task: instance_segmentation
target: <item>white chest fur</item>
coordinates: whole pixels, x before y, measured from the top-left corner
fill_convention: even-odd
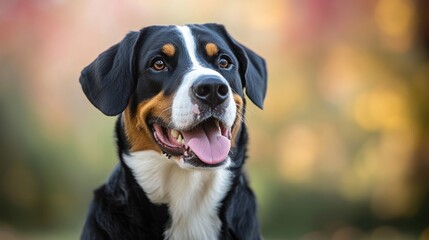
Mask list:
[[[228,170],[224,169],[220,169],[211,171],[182,169],[172,160],[168,160],[162,155],[154,151],[141,151],[122,156],[126,164],[131,169],[136,180],[146,193],[151,201],[156,204],[168,204],[171,217],[171,225],[164,233],[165,239],[173,239],[177,240],[186,239],[217,239],[221,225],[221,223],[217,215],[220,202],[223,198],[229,189],[230,175]]]

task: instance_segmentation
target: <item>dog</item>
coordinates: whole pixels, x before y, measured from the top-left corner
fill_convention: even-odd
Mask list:
[[[120,161],[106,183],[96,190],[81,235],[82,239],[260,239],[260,233],[255,196],[249,186],[243,167],[246,157],[248,136],[244,122],[246,96],[262,110],[267,88],[267,72],[265,60],[257,54],[232,38],[223,25],[211,23],[176,26],[152,26],[143,28],[139,31],[129,33],[118,43],[102,53],[89,65],[83,69],[79,80],[86,96],[95,107],[107,116],[118,116],[115,127],[117,148]]]

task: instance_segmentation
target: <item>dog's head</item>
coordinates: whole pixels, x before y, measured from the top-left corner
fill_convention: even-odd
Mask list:
[[[131,152],[149,150],[154,150],[167,156],[184,168],[216,168],[228,165],[230,149],[241,125],[244,103],[243,88],[252,102],[262,109],[267,84],[266,62],[259,56],[233,39],[221,25],[211,24],[202,25],[170,26],[155,26],[144,28],[138,32],[131,32],[120,42],[104,52],[81,72],[80,82],[84,92],[93,105],[105,114],[111,116],[122,113],[121,119]]]

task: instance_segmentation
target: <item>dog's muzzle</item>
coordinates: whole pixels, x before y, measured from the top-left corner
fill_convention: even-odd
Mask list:
[[[173,104],[173,120],[171,124],[163,122],[158,118],[153,119],[150,123],[153,130],[155,139],[164,152],[169,156],[179,156],[186,162],[192,162],[194,166],[216,167],[222,165],[228,158],[231,146],[231,136],[233,124],[236,116],[236,108],[232,96],[232,92],[226,80],[220,76],[214,75],[197,76],[189,85],[185,84],[178,92],[175,97],[178,101],[177,105]]]
[[[195,81],[192,87],[193,94],[195,99],[203,104],[205,104],[210,107],[214,108],[223,103],[228,98],[229,88],[227,84],[223,80],[216,76],[204,76]]]

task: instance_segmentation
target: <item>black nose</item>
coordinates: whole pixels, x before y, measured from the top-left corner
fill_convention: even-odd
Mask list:
[[[206,104],[212,107],[215,107],[222,103],[227,99],[228,95],[229,89],[226,83],[219,78],[212,76],[208,77],[205,77],[197,80],[193,85],[193,91],[196,98]]]

